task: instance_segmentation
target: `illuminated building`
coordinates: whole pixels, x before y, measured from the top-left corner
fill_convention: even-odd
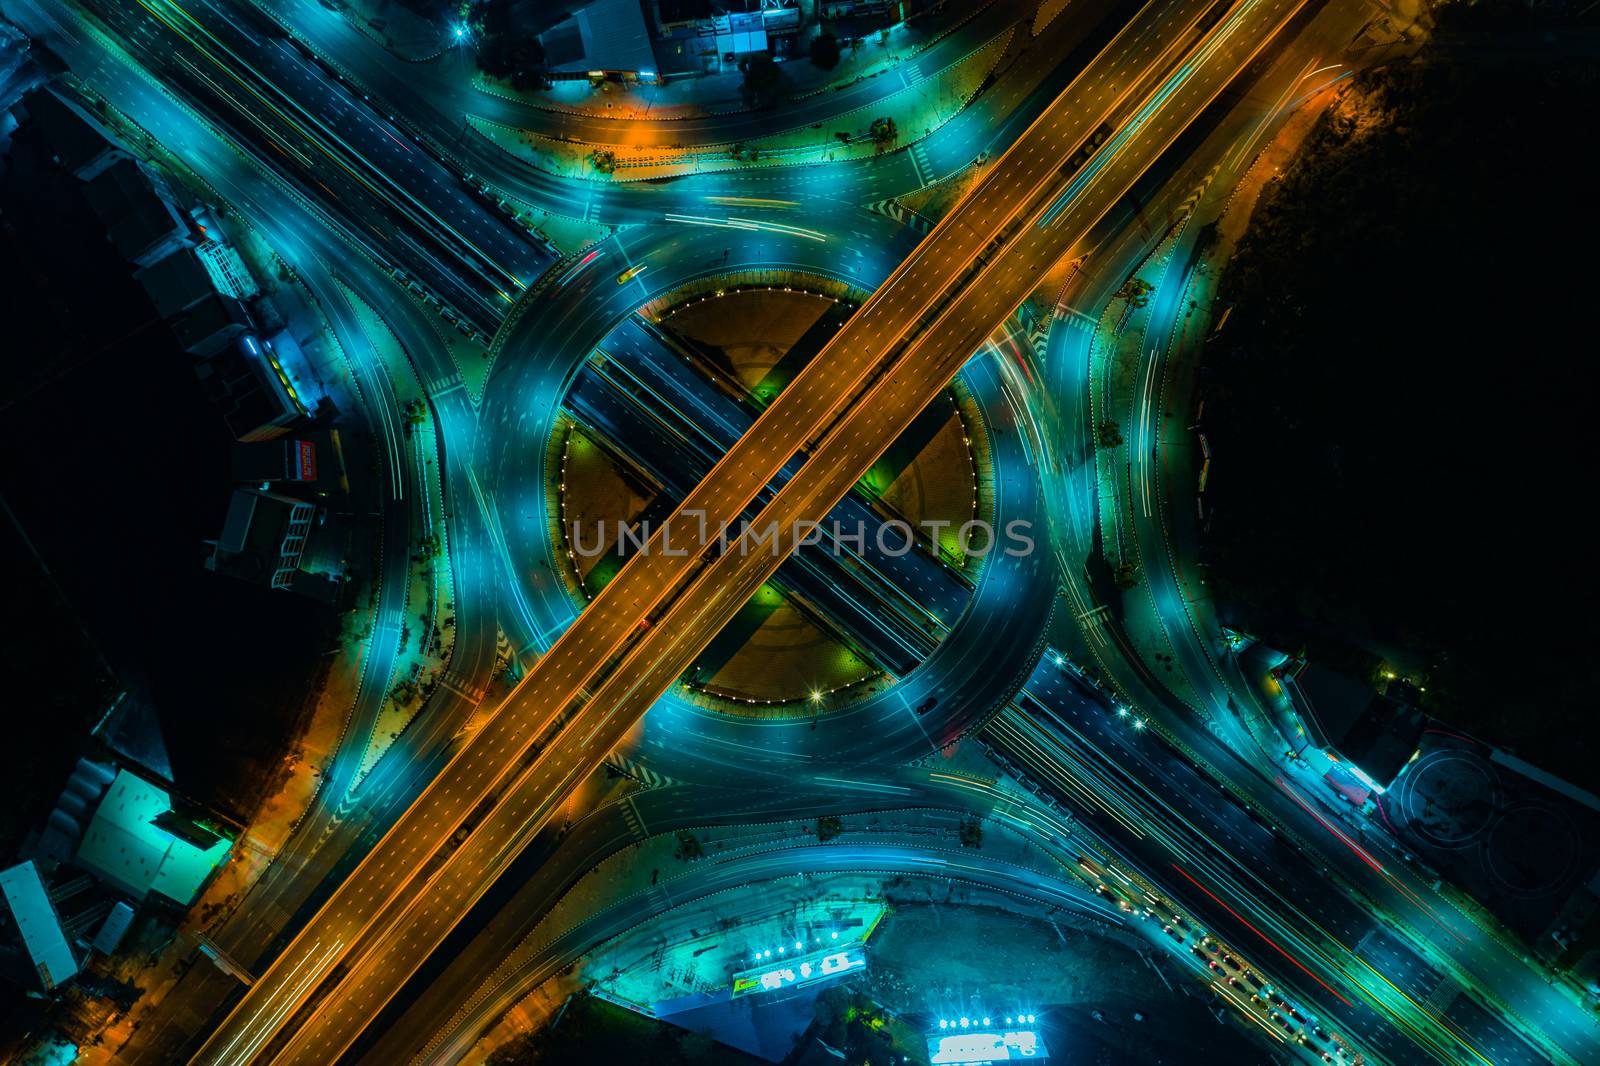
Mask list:
[[[34,863],[29,860],[0,873],[0,889],[20,932],[23,942],[44,989],[50,990],[73,977],[79,971],[79,961],[67,940],[49,893]]]
[[[1356,804],[1365,802],[1370,792],[1381,792],[1397,775],[1416,751],[1426,724],[1426,715],[1415,707],[1416,689],[1402,682],[1391,681],[1385,694],[1334,671],[1295,659],[1276,672],[1316,745],[1345,762],[1350,775],[1333,774],[1329,784]]]
[[[75,864],[140,901],[153,892],[186,907],[230,850],[233,842],[191,815],[175,809],[169,792],[122,769],[102,797],[74,858]]]

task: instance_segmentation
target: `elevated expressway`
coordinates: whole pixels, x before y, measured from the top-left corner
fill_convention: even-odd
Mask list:
[[[1229,8],[1196,3],[1143,11],[1077,79],[765,413],[658,533],[582,615],[254,986],[197,1056],[200,1062],[334,1061],[559,805],[795,545],[794,524],[825,513],[945,383],[998,320],[1025,297],[1036,273],[1065,254],[1302,6],[1301,0],[1245,0]],[[776,550],[721,551],[716,530],[739,515],[798,452],[800,468],[762,513],[758,524],[778,526]],[[1103,145],[1068,174],[1061,165],[1103,128]]]
[[[902,677],[926,657],[969,600],[972,586],[919,539],[908,552],[897,552],[905,536],[884,529],[884,522],[868,501],[851,494],[824,517],[822,543],[801,548],[783,563],[774,581],[879,666]],[[608,339],[601,358],[580,370],[563,405],[623,461],[653,478],[675,500],[684,497],[753,421],[747,409],[690,368],[668,339],[636,316],[623,324]],[[832,538],[834,529],[866,532],[860,543]],[[768,491],[746,511],[752,515],[772,494]]]

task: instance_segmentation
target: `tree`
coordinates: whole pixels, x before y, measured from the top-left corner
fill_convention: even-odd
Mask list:
[[[976,819],[968,819],[961,822],[959,828],[959,839],[962,847],[981,848],[983,835],[982,823]]]
[[[845,985],[835,984],[822,992],[813,1003],[813,1014],[816,1021],[818,1038],[831,1048],[842,1052],[847,1062],[868,1066],[889,1066],[902,1060],[903,1056],[893,1041],[885,1016],[869,997]]]
[[[1125,590],[1129,590],[1137,586],[1139,581],[1139,575],[1137,566],[1126,562],[1118,565],[1115,570],[1114,581],[1118,588]]]
[[[547,87],[545,64],[545,49],[537,37],[526,33],[517,33],[513,27],[509,0],[485,0],[472,5],[468,21],[482,26],[475,57],[481,71],[493,77],[508,81],[515,90],[522,91]]]
[[[477,53],[477,62],[484,73],[508,81],[515,90],[524,91],[547,87],[544,65],[545,51],[539,40],[531,35],[507,34],[485,35]]]
[[[765,54],[757,54],[745,60],[741,67],[744,74],[743,87],[744,93],[757,103],[767,102],[774,95],[782,79],[782,72],[772,58]]]
[[[1122,286],[1115,295],[1119,298],[1125,299],[1130,307],[1135,309],[1147,306],[1150,294],[1155,290],[1153,284],[1137,277],[1130,277]]]
[[[825,842],[838,836],[842,831],[841,819],[836,816],[822,816],[817,819],[816,833],[818,842]]]
[[[695,835],[685,830],[681,830],[676,833],[676,844],[673,857],[681,861],[687,862],[704,856],[705,852],[702,844]]]
[[[1111,419],[1107,419],[1100,422],[1098,426],[1098,437],[1100,446],[1104,448],[1113,448],[1122,444],[1124,440],[1120,432],[1120,423]]]
[[[896,123],[892,117],[881,117],[873,120],[869,128],[869,135],[874,142],[881,146],[892,142],[897,139],[898,133]]]
[[[810,61],[817,68],[823,70],[833,70],[841,59],[841,50],[836,36],[830,32],[822,32],[811,41],[809,52]]]

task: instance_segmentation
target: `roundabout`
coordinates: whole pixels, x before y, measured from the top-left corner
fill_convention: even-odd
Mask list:
[[[814,716],[886,687],[921,664],[971,600],[971,577],[981,572],[992,508],[978,465],[988,443],[969,388],[959,377],[947,394],[895,443],[820,528],[815,544],[797,554],[704,652],[679,685],[679,694],[703,706],[736,714]],[[607,336],[569,388],[547,462],[556,473],[550,493],[564,556],[563,571],[579,607],[595,596],[648,537],[654,517],[676,504],[856,306],[807,287],[737,289],[672,305],[654,322],[632,317]]]
[[[1479,248],[1521,256],[1511,238],[1425,255],[1481,204],[1462,200],[1482,152],[1419,180],[1429,153],[1371,147],[1419,136],[1401,98],[1460,57],[1429,42],[1461,13],[1284,0],[821,5],[765,0],[758,14],[644,0],[283,3],[11,0],[0,13],[0,242],[23,271],[7,510],[32,579],[18,590],[54,611],[15,652],[37,677],[97,682],[35,702],[14,755],[52,779],[18,793],[0,936],[30,997],[5,1060],[148,1064],[635,1061],[721,1066],[717,1043],[776,1062],[976,1062],[982,1050],[1075,1061],[1236,1061],[1559,1064],[1599,1061],[1591,1018],[1557,981],[1590,956],[1600,798],[1540,766],[1535,741],[1584,688],[1555,639],[1517,649],[1490,602],[1496,551],[1476,521],[1408,541],[1459,465],[1476,490],[1496,450],[1457,446],[1404,396],[1457,380],[1411,358],[1492,343],[1404,343],[1438,262],[1491,271]],[[105,852],[119,791],[80,795],[86,764],[142,779],[173,802],[133,827],[176,839],[150,880]],[[1333,174],[1329,128],[1385,165],[1285,224],[1307,173]],[[1397,406],[1415,449],[1346,416],[1342,387]],[[1404,718],[1378,703],[1366,648],[1409,662]],[[1574,125],[1536,123],[1567,91],[1510,108],[1499,141]],[[1336,704],[1307,706],[1309,659],[1347,675]],[[1325,537],[1258,536],[1239,497]],[[1507,698],[1459,682],[1519,653]],[[164,874],[180,843],[216,861],[193,881]],[[1421,578],[1472,538],[1468,581]],[[1514,71],[1497,63],[1468,131],[1491,115]],[[1425,236],[1404,259],[1385,202]],[[103,524],[175,500],[174,522]],[[1352,305],[1364,311],[1357,343],[1332,344]],[[1469,701],[1503,734],[1477,742]],[[1351,447],[1294,450],[1355,429]],[[1422,608],[1452,616],[1431,641]],[[110,444],[132,410],[142,434]]]
[[[810,612],[829,621],[824,629],[790,609],[759,636],[748,634],[728,658],[739,686],[716,686],[714,671],[662,695],[618,753],[633,764],[674,780],[715,782],[732,772],[777,780],[846,767],[874,773],[868,762],[920,757],[952,743],[1013,694],[1037,658],[1055,597],[1054,567],[1044,496],[996,350],[975,354],[948,392],[928,460],[908,462],[886,485],[900,508],[950,524],[901,555],[898,529],[885,533],[883,554],[869,525],[864,552],[881,568],[894,567],[908,596],[880,581],[871,586],[875,600],[845,598],[822,587]],[[600,565],[578,567],[561,522],[562,457],[588,447],[587,463],[608,473],[582,488],[615,542],[616,517],[642,517],[650,481],[628,485],[592,430],[575,443],[571,406],[606,391],[613,400],[597,404],[611,418],[625,414],[612,389],[599,390],[596,358],[635,392],[672,390],[679,408],[695,403],[695,432],[720,432],[731,442],[760,410],[755,390],[784,364],[774,338],[794,340],[819,319],[842,324],[857,294],[889,274],[892,253],[852,253],[846,271],[824,243],[767,233],[730,235],[725,256],[675,229],[624,228],[601,245],[598,260],[560,288],[528,296],[496,340],[495,362],[479,412],[479,453],[486,451],[484,501],[491,504],[514,614],[500,621],[514,647],[534,656],[558,637],[588,599],[579,578]],[[772,302],[774,329],[716,332],[729,295]],[[957,511],[1025,539],[999,540],[978,559],[954,551]],[[697,329],[718,352],[702,372],[659,374],[660,366],[684,366],[670,335]],[[871,217],[876,248],[912,247],[916,234],[886,219]],[[859,508],[860,521],[884,525],[885,518],[855,492],[840,505]],[[803,305],[838,300],[827,315],[783,309],[783,296]],[[892,667],[871,656],[862,632],[877,629],[876,650]],[[713,380],[745,386],[743,406]],[[852,617],[848,644],[825,631],[845,629],[844,617]],[[618,284],[624,264],[650,267]],[[788,657],[784,675],[770,668],[773,652]],[[660,460],[660,447],[635,447],[653,462]],[[657,443],[670,435],[652,413]],[[899,612],[884,609],[888,597],[898,597]],[[715,401],[716,418],[699,405]]]

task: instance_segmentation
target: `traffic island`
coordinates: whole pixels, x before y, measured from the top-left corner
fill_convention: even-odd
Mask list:
[[[793,285],[714,290],[621,324],[578,371],[563,401],[564,415],[547,447],[549,522],[568,589],[580,610],[603,589],[727,448],[833,336],[855,305],[834,295]],[[980,563],[958,534],[964,525],[985,519],[992,507],[978,471],[984,441],[975,404],[959,385],[935,402],[882,457],[846,504],[862,530],[897,553],[915,556],[890,573],[868,551],[852,553],[826,536],[762,587],[698,657],[676,690],[679,697],[710,710],[747,716],[816,718],[880,691],[916,667],[944,634],[923,612],[887,631],[882,615],[916,605],[920,573],[957,587],[959,603],[943,611],[954,618],[970,592],[964,570]],[[895,604],[899,584],[911,593]]]

